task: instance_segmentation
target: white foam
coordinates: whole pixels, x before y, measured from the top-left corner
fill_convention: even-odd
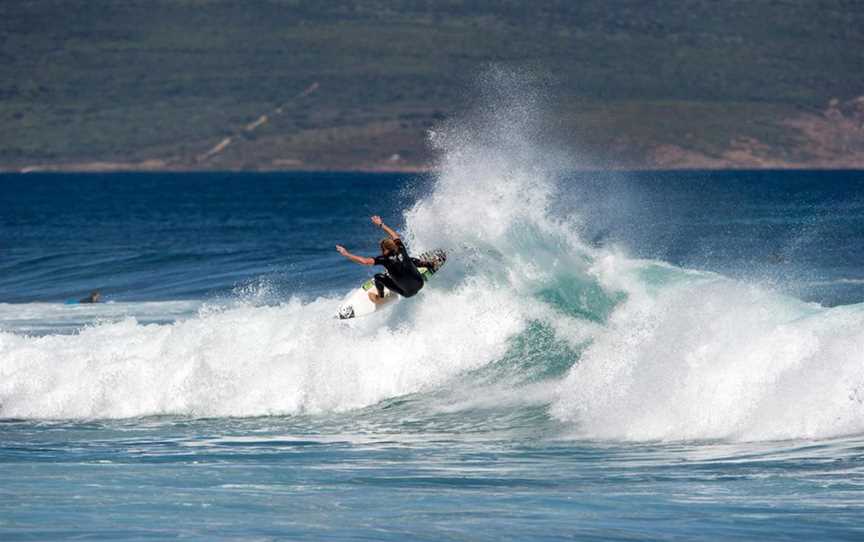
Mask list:
[[[599,335],[561,385],[552,413],[576,424],[579,434],[596,438],[645,440],[724,439],[751,440],[827,437],[864,432],[864,306],[854,306],[826,309],[719,277],[685,275],[681,271],[678,282],[647,292],[644,282],[635,281],[628,300],[615,311],[605,331]]]
[[[413,392],[437,384],[454,374],[494,360],[506,347],[506,339],[523,326],[518,310],[512,310],[513,298],[507,292],[466,286],[451,292],[426,291],[427,303],[406,304],[391,311],[392,320],[372,317],[348,325],[333,318],[336,299],[320,299],[306,306],[295,300],[282,306],[234,308],[167,325],[140,325],[133,319],[88,328],[73,336],[26,337],[0,332],[0,416],[27,418],[109,418],[164,414],[203,416],[240,416],[345,410],[372,404],[384,398]]]

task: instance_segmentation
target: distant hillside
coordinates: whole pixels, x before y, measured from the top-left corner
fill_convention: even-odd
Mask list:
[[[584,167],[864,167],[864,2],[853,0],[694,0],[675,2],[640,0],[523,1],[479,0],[408,1],[200,0],[3,0],[0,13],[0,167],[235,169],[407,169],[427,166],[432,158],[424,140],[426,129],[469,105],[475,76],[491,63],[551,76],[555,129],[578,150]]]

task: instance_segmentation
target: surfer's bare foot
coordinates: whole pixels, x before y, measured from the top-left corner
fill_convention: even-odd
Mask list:
[[[369,299],[376,305],[378,305],[384,302],[383,298],[379,297],[377,293],[373,292],[369,292],[368,295]]]

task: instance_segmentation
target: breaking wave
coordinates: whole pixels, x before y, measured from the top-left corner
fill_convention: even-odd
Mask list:
[[[559,193],[569,190],[560,173],[570,165],[565,153],[550,150],[539,121],[543,96],[504,74],[491,72],[485,104],[472,115],[430,134],[431,143],[443,151],[438,175],[404,214],[406,236],[415,252],[443,246],[451,253],[446,267],[419,297],[374,316],[344,323],[332,318],[340,298],[328,295],[307,303],[295,298],[274,306],[240,305],[204,308],[175,323],[148,323],[133,316],[84,328],[74,335],[0,333],[0,418],[112,418],[154,415],[215,416],[285,415],[351,412],[411,393],[428,402],[427,414],[540,407],[550,424],[563,424],[569,434],[584,438],[642,440],[819,438],[864,432],[864,309],[860,305],[825,308],[718,275],[678,268],[663,262],[634,259],[615,249],[585,243],[577,209],[553,211]]]

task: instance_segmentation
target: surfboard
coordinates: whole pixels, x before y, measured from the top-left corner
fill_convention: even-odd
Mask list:
[[[375,291],[374,280],[369,278],[357,289],[348,294],[341,304],[337,315],[338,319],[350,319],[369,315],[386,308],[394,303],[400,296],[385,287],[383,302],[376,304],[369,299],[369,291]],[[417,259],[431,263],[431,267],[418,267],[424,282],[428,282],[435,273],[445,264],[447,256],[443,249],[437,249],[420,254]]]

